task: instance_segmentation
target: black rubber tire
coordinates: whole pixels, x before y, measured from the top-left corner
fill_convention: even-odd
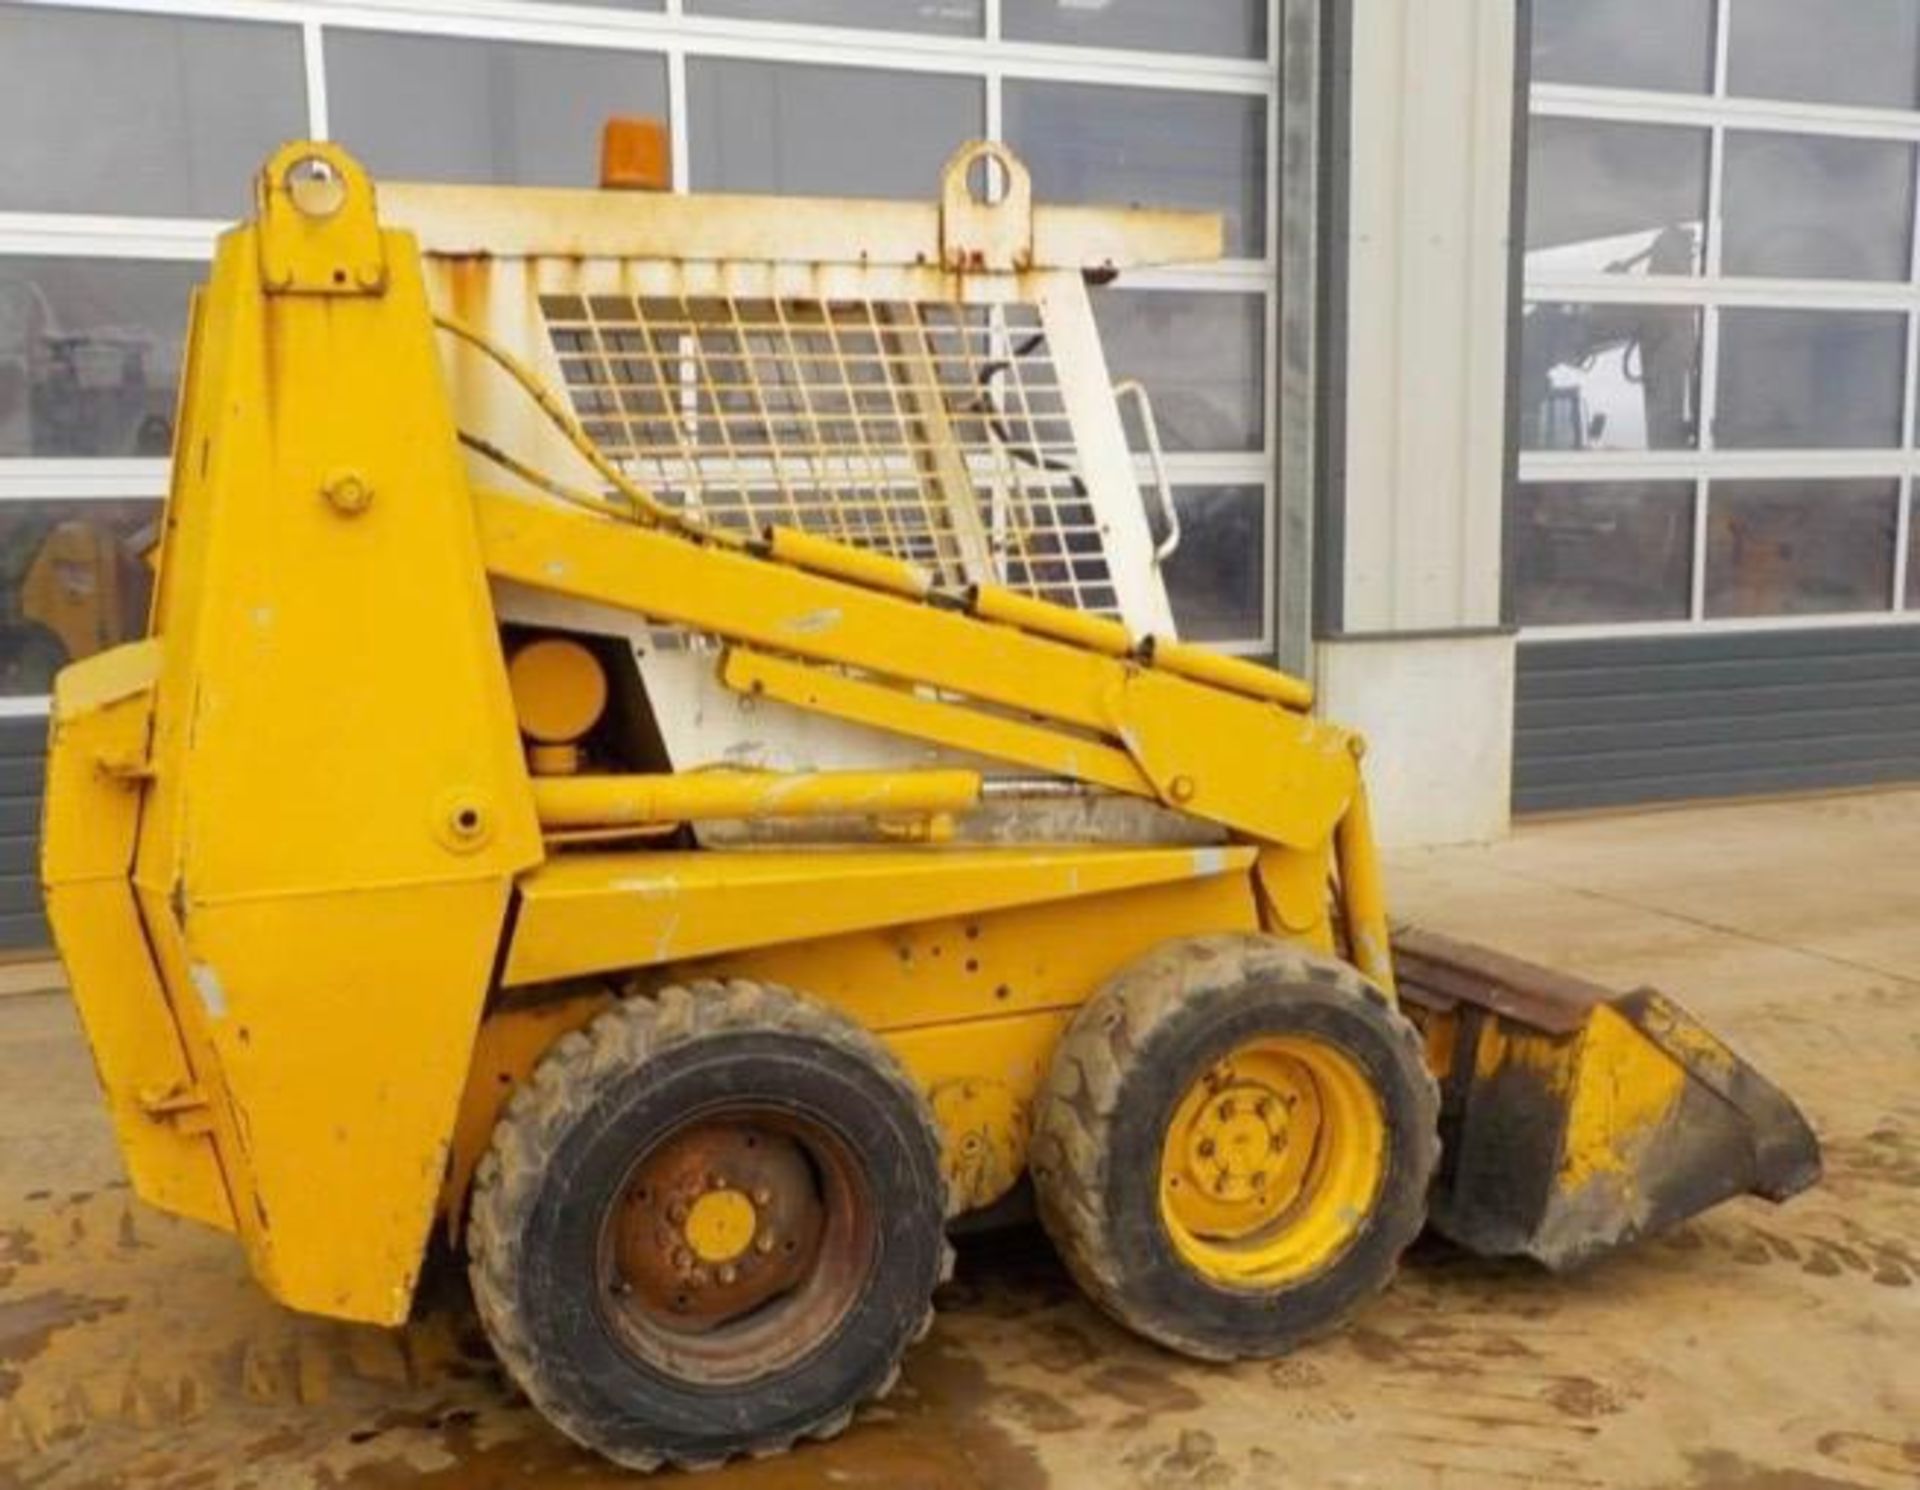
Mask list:
[[[541,1412],[573,1440],[630,1469],[706,1468],[737,1455],[778,1453],[802,1438],[829,1438],[846,1427],[857,1407],[891,1390],[905,1352],[932,1324],[932,1293],[952,1270],[938,1128],[923,1096],[885,1046],[847,1018],[780,988],[737,981],[697,984],[623,1002],[556,1043],[511,1099],[478,1169],[467,1235],[472,1289],[481,1320],[505,1369]],[[877,1249],[862,1290],[832,1333],[801,1360],[737,1386],[719,1387],[674,1376],[620,1345],[593,1298],[599,1221],[635,1159],[704,1104],[745,1098],[780,1106],[834,1126],[864,1164],[879,1214]]]
[[[1400,1256],[1424,1224],[1428,1188],[1439,1156],[1437,1087],[1425,1064],[1419,1034],[1380,991],[1345,964],[1260,935],[1219,935],[1172,941],[1125,969],[1082,1008],[1061,1040],[1040,1100],[1030,1162],[1041,1221],[1080,1287],[1106,1312],[1129,1329],[1184,1354],[1212,1361],[1277,1356],[1334,1327],[1392,1280]],[[1158,1183],[1164,1134],[1188,1085],[1236,1045],[1257,1034],[1310,1033],[1337,1045],[1358,1064],[1384,1105],[1388,1158],[1376,1202],[1352,1242],[1320,1271],[1287,1287],[1263,1289],[1224,1286],[1201,1275],[1179,1257],[1161,1218]]]

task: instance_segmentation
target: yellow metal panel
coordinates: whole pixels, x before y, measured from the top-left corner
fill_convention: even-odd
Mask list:
[[[1395,991],[1391,941],[1383,876],[1373,834],[1369,799],[1364,783],[1356,779],[1350,804],[1338,825],[1335,839],[1340,877],[1340,892],[1352,962],[1365,975],[1391,996]]]
[[[649,984],[732,976],[784,985],[838,1009],[883,1035],[926,1089],[946,1132],[949,1165],[974,1205],[997,1197],[999,1180],[1025,1163],[1028,1112],[1063,1024],[1094,990],[1127,964],[1170,937],[1258,928],[1249,876],[1225,872],[1205,877],[813,938],[654,969]],[[461,1106],[444,1205],[452,1226],[461,1212],[470,1178],[505,1102],[552,1042],[611,1005],[611,993],[597,992],[494,1012],[482,1026]]]
[[[723,955],[697,966],[701,976],[726,975],[779,983],[804,991],[878,1031],[931,1026],[955,1034],[967,1023],[1077,1005],[1127,964],[1168,939],[1207,932],[1258,929],[1249,876],[1231,872],[1004,908],[938,915],[926,920],[788,942]],[[975,1068],[982,1074],[997,1070],[990,1063]]]
[[[453,1135],[453,1149],[441,1202],[449,1241],[458,1245],[472,1173],[491,1142],[493,1129],[517,1085],[527,1078],[553,1041],[583,1026],[614,1002],[613,993],[602,990],[527,1006],[498,1009],[488,1014],[478,1033]]]
[[[722,681],[738,692],[764,696],[814,712],[1138,796],[1153,798],[1153,787],[1123,751],[1097,741],[918,694],[907,689],[852,678],[842,673],[737,647],[729,650],[722,664]]]
[[[1145,655],[1151,665],[1168,672],[1246,696],[1277,703],[1290,709],[1304,711],[1313,705],[1313,689],[1305,681],[1262,664],[1227,656],[1206,648],[1156,637],[1148,640]]]
[[[1580,1040],[1577,1068],[1565,1078],[1568,1111],[1564,1153],[1557,1183],[1573,1191],[1601,1174],[1621,1178],[1630,1189],[1640,1155],[1650,1134],[1669,1119],[1678,1106],[1688,1082],[1687,1067],[1641,1033],[1609,1006],[1596,1007]]]
[[[845,932],[1044,901],[1061,901],[1139,886],[1246,871],[1254,855],[1249,849],[819,849],[800,851],[765,850],[578,854],[557,858],[525,878],[503,981],[511,986],[616,970],[641,968]]]
[[[932,578],[924,568],[875,551],[820,537],[789,527],[772,527],[765,536],[768,553],[775,561],[844,579],[849,582],[917,599],[926,596],[932,588]]]
[[[1323,843],[1348,804],[1357,775],[1347,732],[1263,701],[1004,626],[765,562],[752,555],[693,544],[673,535],[484,491],[477,498],[482,539],[491,573],[529,586],[635,611],[760,647],[919,682],[1078,727],[1118,735],[1166,803],[1265,840],[1305,849]]]
[[[415,232],[428,253],[501,258],[533,256],[916,266],[941,261],[941,212],[935,203],[726,195],[690,196],[546,188],[382,183],[381,202],[386,221]],[[1078,269],[1200,262],[1220,257],[1222,226],[1218,214],[1044,205],[1034,211],[1032,267]]]
[[[1121,679],[1111,707],[1123,741],[1166,801],[1186,812],[1225,824],[1269,842],[1307,850],[1325,842],[1352,799],[1358,775],[1347,732],[1280,707],[1197,685],[1161,672],[1133,670]]]
[[[158,642],[145,642],[114,649],[65,670],[57,681],[41,847],[48,918],[86,1031],[124,1162],[137,1194],[158,1208],[231,1229],[235,1223],[215,1153],[196,1111],[197,1087],[176,1025],[150,958],[128,878],[136,831],[153,681],[159,666]]]
[[[1109,656],[1124,657],[1131,655],[1135,642],[1123,623],[994,586],[977,586],[971,597],[970,610],[982,619],[1005,624],[1039,635],[1066,641]]]
[[[805,772],[786,773],[716,769],[651,775],[557,777],[533,782],[534,797],[541,824],[555,828],[671,824],[690,821],[833,815],[884,815],[965,811],[977,805],[982,788],[979,773],[961,770]]]
[[[134,879],[154,955],[208,1104],[207,1113],[250,1261],[266,1286],[292,1306],[387,1324],[403,1319],[426,1240],[513,875],[543,853],[417,258],[404,234],[384,237],[385,288],[350,294],[275,294],[262,285],[262,265],[352,260],[353,246],[304,239],[277,257],[246,227],[224,237],[196,319],[155,616],[166,645],[155,696],[152,765]]]
[[[496,577],[616,607],[764,648],[920,681],[1097,730],[1109,724],[1108,697],[1120,663],[1005,627],[984,625],[968,616],[760,559],[746,553],[696,545],[674,535],[495,492],[479,491],[475,497],[487,567]]]
[[[478,879],[364,892],[235,901],[195,912],[185,942],[161,938],[164,968],[211,1099],[211,1112],[249,1261],[263,1286],[289,1307],[374,1323],[403,1322],[441,1191],[479,1013],[506,908],[506,885]],[[456,932],[477,926],[488,935],[456,937]],[[149,920],[166,912],[147,901]]]

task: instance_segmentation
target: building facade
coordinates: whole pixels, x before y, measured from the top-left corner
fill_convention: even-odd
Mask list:
[[[1225,214],[1225,261],[1136,274],[1096,293],[1113,372],[1151,389],[1185,537],[1167,577],[1185,635],[1316,674],[1331,712],[1368,730],[1388,835],[1403,842],[1485,836],[1520,811],[1894,778],[1920,766],[1900,734],[1920,689],[1908,616],[1914,429],[1919,0],[1095,0],[1092,0],[0,0],[0,948],[42,941],[33,863],[49,678],[62,662],[140,631],[148,583],[138,555],[163,497],[187,296],[223,224],[245,211],[251,171],[284,138],[334,137],[387,178],[587,185],[605,117],[651,113],[671,122],[675,183],[696,190],[925,197],[960,140],[1002,138],[1028,161],[1042,200],[1186,205]]]

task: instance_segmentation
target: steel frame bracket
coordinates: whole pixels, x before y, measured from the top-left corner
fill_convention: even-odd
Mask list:
[[[941,250],[943,267],[954,272],[992,271],[1005,272],[1029,270],[1035,262],[1031,175],[1011,150],[996,142],[979,140],[962,145],[943,167],[941,189]],[[1002,191],[997,201],[976,196],[971,179],[975,165],[998,169]]]
[[[376,214],[373,182],[344,149],[324,142],[293,142],[278,150],[256,179],[257,241],[262,286],[271,295],[377,296],[384,293],[389,279],[386,251]]]

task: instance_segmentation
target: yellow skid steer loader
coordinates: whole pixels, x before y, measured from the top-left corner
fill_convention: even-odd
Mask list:
[[[1104,365],[1087,288],[1131,266],[1217,255],[1214,217],[1035,205],[1022,165],[998,145],[969,146],[926,204],[375,185],[333,144],[299,143],[273,158],[195,298],[149,635],[65,669],[55,691],[44,842],[47,900],[133,1183],[149,1203],[233,1231],[263,1287],[292,1308],[383,1325],[404,1321],[435,1228],[466,1251],[478,1312],[508,1372],[562,1431],[627,1466],[701,1465],[831,1434],[892,1384],[948,1267],[947,1225],[1030,1181],[1040,1217],[1077,1280],[1118,1321],[1174,1349],[1217,1360],[1286,1352],[1376,1293],[1427,1222],[1472,1249],[1568,1266],[1745,1191],[1783,1199],[1818,1177],[1818,1147],[1794,1106],[1663,996],[1609,993],[1428,934],[1390,935],[1355,734],[1313,716],[1305,682],[1175,640],[1160,566],[1180,535],[1162,472],[1141,461]],[[1005,189],[986,202],[969,185],[990,164]]]

